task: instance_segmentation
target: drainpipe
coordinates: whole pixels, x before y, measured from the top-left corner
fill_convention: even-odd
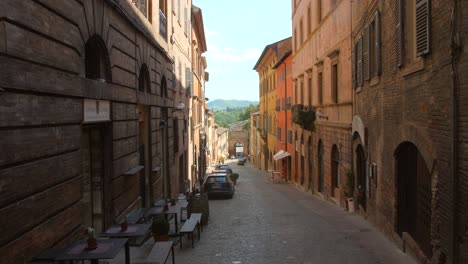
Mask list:
[[[286,152],[288,152],[288,121],[287,110],[286,108],[285,110],[285,131],[286,141],[285,139],[286,147]],[[283,62],[283,64],[285,68],[285,74],[284,87],[284,91],[285,99],[284,97],[285,103],[285,107],[288,108],[286,107],[287,93],[287,67],[286,62]],[[283,176],[287,179],[288,179],[288,175],[289,171],[291,168],[288,167],[288,163],[286,159],[286,168],[287,166],[286,174],[288,174]],[[287,156],[286,158],[288,158]]]
[[[458,188],[459,182],[457,174],[458,164],[458,123],[459,119],[458,112],[458,103],[457,99],[459,86],[458,81],[458,62],[460,49],[461,45],[460,41],[460,37],[457,31],[458,29],[458,1],[454,0],[453,3],[450,25],[450,33],[451,71],[451,94],[450,98],[451,106],[451,134],[452,138],[451,147],[451,153],[450,157],[451,161],[451,166],[450,170],[452,178],[452,191],[453,195],[452,202],[452,246],[452,264],[459,264],[459,250],[458,227],[459,220],[458,217]]]

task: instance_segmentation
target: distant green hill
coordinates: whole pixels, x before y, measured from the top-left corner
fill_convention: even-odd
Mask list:
[[[212,101],[208,101],[207,106],[210,110],[214,111],[225,110],[229,108],[242,108],[247,107],[252,104],[252,105],[256,105],[260,102],[256,101],[240,100],[231,100],[217,99]]]

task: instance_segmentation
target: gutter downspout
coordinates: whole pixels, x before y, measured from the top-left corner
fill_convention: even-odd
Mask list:
[[[287,66],[286,61],[287,57],[283,63],[283,64],[285,68],[285,74],[284,87],[284,91],[285,99],[284,97],[285,103],[285,108],[286,106],[285,113],[285,129],[286,141],[285,139],[286,147],[286,152],[288,152],[288,123],[288,113],[286,105],[287,95]],[[289,164],[286,160],[286,168],[287,166],[286,174],[288,174],[283,176],[286,178],[286,182],[288,179],[289,171],[291,168],[290,169],[288,165]],[[291,157],[285,157],[288,159]]]
[[[459,264],[459,253],[458,224],[459,221],[458,216],[458,186],[459,182],[457,170],[458,168],[458,124],[459,120],[458,111],[458,103],[457,99],[459,86],[458,79],[458,62],[461,43],[460,37],[457,31],[458,23],[458,1],[454,0],[453,3],[452,12],[450,22],[450,38],[451,68],[451,93],[450,97],[451,107],[451,134],[452,138],[451,147],[451,153],[450,157],[451,161],[451,166],[450,170],[452,178],[452,195],[453,193],[452,204],[452,252],[451,256],[453,264]]]

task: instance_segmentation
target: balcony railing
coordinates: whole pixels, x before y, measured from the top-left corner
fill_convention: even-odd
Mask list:
[[[165,14],[160,10],[159,11],[159,33],[161,37],[163,37],[167,42],[167,19]]]

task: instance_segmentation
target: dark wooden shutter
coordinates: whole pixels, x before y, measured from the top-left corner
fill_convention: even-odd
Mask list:
[[[352,84],[353,88],[355,88],[357,87],[356,82],[357,77],[356,79],[357,74],[356,70],[357,68],[356,63],[357,65],[357,44],[356,42],[353,46],[352,53]]]
[[[428,54],[430,51],[430,0],[416,0],[416,50],[417,56]]]
[[[357,66],[357,85],[360,86],[363,84],[363,78],[362,69],[363,71],[362,64],[362,59],[363,55],[362,50],[362,37],[360,37],[357,44]]]
[[[363,44],[363,74],[364,80],[369,80],[370,78],[370,51],[370,27],[368,26],[364,29]]]
[[[397,66],[399,67],[403,66],[404,58],[404,35],[403,37],[404,29],[404,25],[403,12],[404,14],[403,5],[403,0],[397,0],[396,3],[396,56]]]
[[[375,25],[375,71],[376,75],[380,75],[381,73],[382,64],[381,59],[381,30],[380,13],[378,10],[375,15],[374,21]]]

